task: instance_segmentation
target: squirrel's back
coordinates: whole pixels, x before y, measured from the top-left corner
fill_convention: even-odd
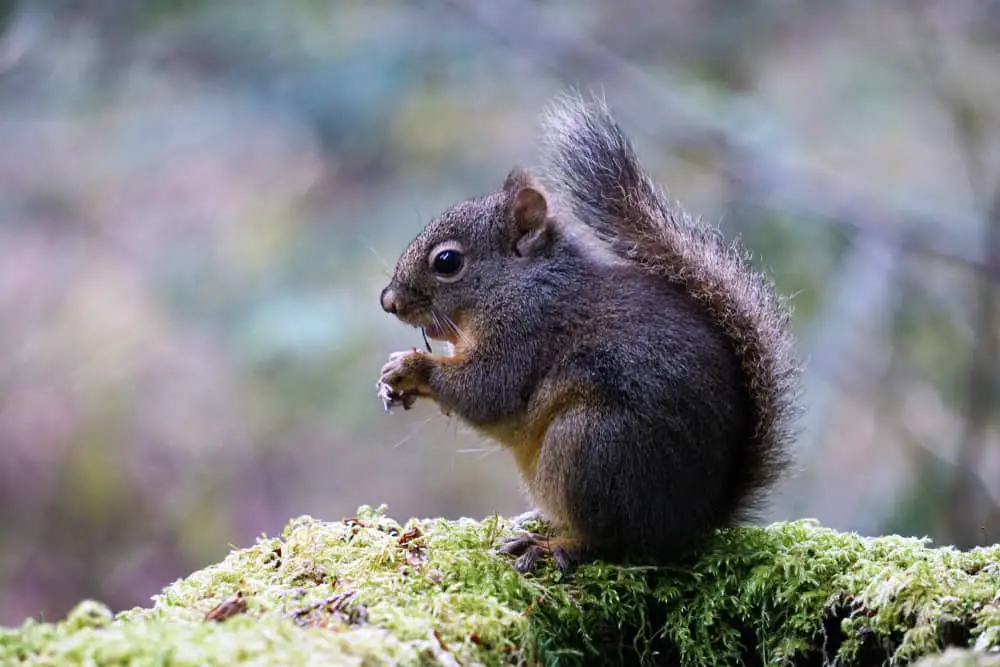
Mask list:
[[[730,467],[726,486],[726,515],[730,523],[748,518],[760,505],[768,488],[782,475],[791,462],[790,448],[797,411],[799,367],[789,326],[789,311],[766,277],[750,268],[747,252],[736,243],[727,243],[718,230],[701,224],[670,204],[661,191],[643,170],[630,143],[603,102],[565,94],[550,106],[544,120],[546,148],[546,177],[552,194],[571,214],[609,244],[618,255],[679,287],[724,335],[741,369],[748,411],[748,427]]]

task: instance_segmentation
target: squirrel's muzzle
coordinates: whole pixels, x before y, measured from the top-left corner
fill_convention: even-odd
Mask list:
[[[380,300],[383,310],[387,313],[395,315],[397,312],[397,305],[395,292],[391,288],[391,286],[387,286],[382,290]]]

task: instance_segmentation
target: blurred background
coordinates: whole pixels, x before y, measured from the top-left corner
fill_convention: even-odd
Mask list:
[[[537,115],[548,97],[570,85],[604,92],[649,168],[691,212],[742,237],[785,294],[794,294],[796,332],[809,366],[798,476],[783,486],[769,520],[811,516],[841,530],[922,535],[963,548],[1000,540],[1000,449],[997,432],[1000,256],[1000,2],[966,0],[863,2],[682,0],[365,2],[0,0],[0,624],[61,616],[80,597],[97,597],[117,609],[145,603],[160,587],[304,513],[336,521],[364,504],[388,503],[392,516],[483,516],[526,509],[510,457],[428,406],[384,416],[373,385],[388,352],[420,343],[419,334],[381,312],[376,299],[400,251],[431,216],[458,199],[497,187],[512,164],[536,161]]]

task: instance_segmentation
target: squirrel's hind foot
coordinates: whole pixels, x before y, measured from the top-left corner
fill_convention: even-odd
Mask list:
[[[541,561],[549,557],[562,573],[569,573],[578,566],[591,560],[587,550],[579,539],[562,537],[551,538],[543,535],[527,534],[504,539],[498,548],[500,553],[516,556],[513,566],[520,573],[533,572]]]

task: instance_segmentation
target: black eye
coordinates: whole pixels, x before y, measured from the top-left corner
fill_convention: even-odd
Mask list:
[[[458,273],[463,264],[463,254],[457,250],[451,249],[446,249],[439,252],[433,259],[431,266],[433,272],[442,276],[452,276]]]

